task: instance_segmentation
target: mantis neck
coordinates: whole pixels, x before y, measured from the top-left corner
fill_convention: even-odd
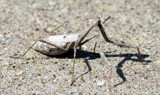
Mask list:
[[[97,26],[97,22],[93,25],[92,25],[88,31],[85,31],[87,32],[82,35],[81,36],[78,42],[78,44],[80,44],[88,34],[95,26],[96,24]]]

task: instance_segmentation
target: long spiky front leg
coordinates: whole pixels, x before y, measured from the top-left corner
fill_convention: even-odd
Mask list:
[[[140,52],[139,47],[131,45],[132,44],[123,43],[125,42],[114,40],[110,40],[107,36],[105,32],[105,30],[101,23],[101,21],[99,18],[98,25],[99,29],[102,35],[106,42],[111,43],[118,46],[122,47],[131,48],[136,48],[138,53],[138,56],[137,56],[141,63],[142,63],[141,53]]]

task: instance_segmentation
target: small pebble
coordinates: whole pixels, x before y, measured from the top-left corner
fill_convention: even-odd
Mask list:
[[[13,66],[11,67],[15,69],[16,67],[17,66]]]
[[[39,28],[34,29],[37,31],[39,31]]]
[[[0,34],[0,42],[5,41],[5,37],[4,36]]]
[[[17,71],[16,74],[17,76],[22,74],[24,72],[21,70],[19,71]]]
[[[3,76],[4,75],[0,74],[0,78],[3,78]]]
[[[102,81],[98,81],[97,84],[99,86],[101,86],[105,84],[105,81],[103,79]]]
[[[57,3],[55,2],[49,1],[49,3],[48,1],[49,5],[53,6]]]

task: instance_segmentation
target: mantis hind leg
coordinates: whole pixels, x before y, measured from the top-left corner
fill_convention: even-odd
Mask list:
[[[17,59],[22,57],[25,56],[29,52],[30,49],[32,49],[32,47],[39,41],[34,42],[23,54],[17,57],[17,56],[10,56],[11,58],[17,58]],[[57,27],[54,29],[52,31],[58,30],[60,28],[63,26],[63,24]],[[46,32],[52,35],[54,34],[49,33],[46,29],[43,30]],[[63,48],[60,49],[64,50]],[[41,40],[43,42],[43,40]],[[40,40],[39,40],[40,41]],[[46,43],[46,42],[45,42]],[[58,46],[57,46],[58,47]]]
[[[18,56],[9,56],[12,58],[17,58],[15,59],[21,58],[26,55],[29,51],[38,41],[37,41],[31,45],[22,55]]]

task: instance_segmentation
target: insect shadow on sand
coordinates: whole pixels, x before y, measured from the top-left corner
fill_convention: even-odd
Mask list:
[[[75,78],[74,82],[78,79],[83,77],[84,75],[88,73],[92,70],[90,64],[88,60],[93,60],[99,58],[100,58],[100,57],[99,53],[89,52],[91,51],[86,51],[81,49],[77,49],[76,59],[83,58],[84,59],[84,63],[85,63],[88,69],[87,71],[81,74]],[[63,54],[54,56],[49,56],[47,57],[53,58],[57,58],[62,59],[66,58],[70,59],[74,59],[73,52],[74,54],[74,49],[70,49],[69,51]]]
[[[122,68],[125,63],[125,62],[130,60],[134,62],[140,62],[140,60],[136,58],[132,58],[135,57],[139,56],[136,54],[127,53],[121,54],[109,54],[105,53],[105,56],[108,57],[123,57],[124,59],[120,61],[116,67],[116,72],[118,75],[122,80],[122,82],[115,84],[114,87],[118,87],[117,86],[122,84],[126,82],[127,80],[123,72]],[[76,80],[75,81],[81,77],[88,73],[92,70],[90,64],[88,60],[92,60],[100,58],[100,57],[99,53],[95,53],[90,51],[80,50],[82,49],[77,49],[77,54],[76,59],[83,58],[86,65],[88,69],[89,70],[85,72],[77,77],[76,76]],[[72,59],[75,57],[73,56],[74,50],[72,49],[70,50],[66,53],[61,55],[55,56],[47,56],[50,57],[63,59],[65,58]],[[150,56],[146,54],[141,54],[141,58],[143,59],[142,62],[146,64],[150,63],[152,61],[148,60],[144,60],[148,57]]]
[[[124,57],[124,59],[120,61],[116,67],[116,72],[122,80],[122,82],[115,84],[114,87],[118,87],[117,86],[122,84],[126,82],[127,80],[123,72],[122,68],[125,62],[130,60],[134,62],[141,62],[137,59],[136,58],[132,58],[132,57],[136,56],[134,57],[139,56],[137,54],[125,53],[123,54],[105,54],[107,58],[108,57]],[[144,59],[150,56],[146,54],[141,54],[142,62],[146,64],[150,63],[152,61],[150,60],[146,60]]]
[[[92,51],[87,51],[79,49],[77,49],[77,52],[76,59],[83,58],[88,58],[90,60],[96,59],[101,57],[100,56],[98,53],[90,52]],[[65,58],[72,59],[74,58],[73,53],[74,53],[74,49],[70,49],[69,51],[63,54],[54,56],[49,56],[47,57],[51,57],[63,59]]]

